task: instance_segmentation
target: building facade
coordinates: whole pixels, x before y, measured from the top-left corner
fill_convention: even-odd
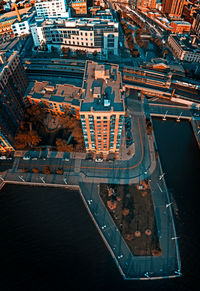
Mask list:
[[[185,3],[185,0],[163,0],[162,3],[162,12],[168,15],[172,18],[180,18],[182,14]]]
[[[0,53],[0,137],[0,150],[1,152],[13,149],[12,145],[16,132],[23,117],[24,111],[24,103],[23,99],[25,91],[27,87],[27,80],[25,76],[24,70],[19,58],[19,55],[17,51],[11,52],[5,51]]]
[[[196,12],[195,15],[195,19],[192,26],[195,33],[199,36],[200,36],[200,10]]]
[[[71,6],[72,10],[72,14],[73,13],[77,15],[86,15],[87,13],[87,1],[85,0],[76,0],[78,1],[72,0]]]
[[[137,0],[137,7],[147,8],[147,7],[152,9],[156,8],[156,0]]]
[[[67,20],[48,20],[35,24],[31,26],[31,30],[35,46],[46,44],[49,51],[53,48],[60,50],[67,47],[74,51],[79,50],[83,50],[88,53],[92,53],[95,51],[107,57],[110,55],[118,55],[118,36],[119,38],[118,22],[112,19],[107,19],[103,20],[101,19],[85,18],[75,19],[71,18]]]
[[[174,34],[171,34],[168,38],[168,43],[171,48],[173,53],[176,57],[182,61],[193,62],[200,63],[200,45],[192,43],[192,39],[191,39],[187,37],[180,37]]]
[[[85,143],[86,152],[93,152],[96,156],[101,155],[105,157],[112,153],[118,156],[120,148],[125,112],[124,97],[124,93],[122,85],[121,74],[118,69],[118,65],[99,65],[91,61],[87,61],[85,71],[83,83],[82,87],[83,95],[80,107],[80,114],[84,139]]]
[[[39,17],[41,16],[46,18],[59,17],[69,17],[69,14],[67,10],[67,4],[66,0],[36,0],[35,3],[36,12]]]
[[[30,31],[30,25],[33,21],[35,16],[35,12],[34,8],[31,8],[28,12],[20,17],[21,18],[17,20],[11,25],[12,29],[15,36],[19,36],[28,34],[32,33]]]
[[[80,101],[82,93],[82,89],[73,85],[65,84],[50,85],[47,81],[38,82],[40,81],[35,81],[34,86],[27,89],[26,97],[29,103],[34,105],[38,105],[53,115],[63,115],[70,112],[72,114],[76,116],[76,118],[80,119],[79,111],[80,109]]]

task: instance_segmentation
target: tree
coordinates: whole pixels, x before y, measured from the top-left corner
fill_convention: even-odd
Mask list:
[[[32,130],[31,131],[25,132],[19,131],[15,138],[16,143],[16,147],[21,149],[26,147],[27,146],[35,146],[39,144],[41,140],[41,139],[38,135],[36,131]]]
[[[64,139],[62,139],[58,138],[57,140],[56,138],[56,142],[57,150],[63,152],[72,152],[73,150],[73,145],[69,144],[71,145],[68,145],[66,140]]]

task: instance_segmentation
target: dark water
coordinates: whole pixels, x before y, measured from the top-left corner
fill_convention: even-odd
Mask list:
[[[171,121],[165,122],[154,120],[154,126],[159,148],[160,154],[168,185],[179,210],[176,218],[182,264],[183,277],[176,279],[153,281],[123,281],[110,255],[84,206],[79,193],[62,189],[6,185],[1,192],[0,199],[0,291],[13,290],[43,290],[47,291],[74,290],[128,290],[185,290],[189,291],[196,290],[195,284],[198,280],[199,274],[199,243],[198,239],[199,229],[199,201],[200,153],[190,127],[189,123],[183,122],[179,124]]]

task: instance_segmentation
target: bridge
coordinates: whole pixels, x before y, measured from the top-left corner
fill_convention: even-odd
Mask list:
[[[168,118],[175,118],[178,120],[182,119],[186,119],[190,120],[194,118],[193,112],[192,109],[186,106],[181,106],[169,104],[156,103],[150,102],[145,98],[144,101],[144,110],[146,114],[146,116],[150,118],[150,116],[157,117],[162,117],[164,120]]]

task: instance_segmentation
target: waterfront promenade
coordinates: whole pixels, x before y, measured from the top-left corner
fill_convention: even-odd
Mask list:
[[[90,161],[84,159],[84,154],[80,154],[79,159],[75,154],[71,154],[69,161],[62,160],[61,156],[42,159],[25,161],[20,157],[16,157],[11,169],[1,173],[0,179],[1,187],[5,183],[21,183],[25,184],[60,187],[74,187],[80,190],[81,196],[96,226],[100,233],[124,279],[158,279],[163,278],[176,277],[181,275],[179,253],[172,211],[172,206],[165,183],[160,163],[155,154],[157,149],[153,134],[147,135],[144,110],[144,105],[139,102],[132,91],[127,101],[128,105],[128,113],[132,118],[132,131],[135,142],[135,153],[127,160],[115,161],[111,163],[105,161],[102,163],[97,163]],[[145,178],[149,178],[151,190],[159,239],[162,252],[160,256],[134,256],[131,252],[116,226],[100,197],[99,192],[99,183],[118,184],[131,184],[139,182]],[[63,175],[53,174],[46,175],[42,173],[22,172],[22,167],[38,167],[41,171],[46,164],[52,168],[60,167],[64,169]]]

